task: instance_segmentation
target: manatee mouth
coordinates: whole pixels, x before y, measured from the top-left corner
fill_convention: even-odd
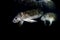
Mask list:
[[[47,20],[46,19],[46,24],[49,25],[51,23]]]

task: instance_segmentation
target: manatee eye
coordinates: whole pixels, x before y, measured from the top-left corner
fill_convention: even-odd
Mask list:
[[[17,19],[16,17],[15,19]]]

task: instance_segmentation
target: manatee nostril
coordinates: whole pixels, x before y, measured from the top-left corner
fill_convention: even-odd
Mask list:
[[[12,22],[14,23],[16,21],[13,20]]]

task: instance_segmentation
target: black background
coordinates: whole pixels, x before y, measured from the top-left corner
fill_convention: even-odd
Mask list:
[[[10,1],[10,0],[8,2],[8,26],[6,31],[10,31],[13,32],[11,31],[15,32],[13,31],[17,32],[15,31],[24,32],[60,32],[60,11],[59,13],[60,9],[59,11],[60,7],[60,4],[59,6],[60,1],[58,0],[53,0],[56,6],[56,11],[55,9],[57,16],[57,20],[51,25],[53,26],[48,27],[50,26],[44,26],[44,23],[41,21],[37,19],[39,21],[36,23],[31,23],[33,24],[29,23],[24,22],[24,23],[20,28],[18,24],[14,24],[12,23],[12,19],[19,13],[17,12],[24,11],[30,9],[32,9],[26,6],[24,6],[23,2],[20,6],[20,3],[16,2],[12,1],[14,0]]]

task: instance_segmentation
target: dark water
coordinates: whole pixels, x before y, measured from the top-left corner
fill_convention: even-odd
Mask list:
[[[58,3],[57,2],[59,1],[56,1],[52,0],[55,2],[56,6],[56,10],[54,11],[58,16],[56,17],[58,17],[56,21],[51,25],[53,26],[48,27],[50,26],[44,26],[44,23],[40,20],[38,19],[40,18],[36,19],[39,21],[37,23],[31,23],[23,22],[25,23],[21,26],[23,27],[19,27],[19,25],[18,24],[14,24],[13,25],[12,20],[19,12],[27,10],[34,9],[38,7],[34,7],[27,5],[29,6],[25,6],[23,2],[22,4],[20,1],[20,4],[17,2],[12,1],[11,3],[9,0],[9,9],[11,9],[8,14],[8,24],[7,31],[12,31],[10,32],[14,31],[12,32],[16,31],[15,32],[17,31],[22,32],[45,32],[43,31],[48,32],[56,32],[54,31],[58,32],[57,31],[59,32],[60,28],[60,11],[59,13],[60,9],[59,11],[59,5],[57,5]],[[46,12],[48,11],[44,9],[43,9],[42,10]],[[12,9],[12,11],[13,12],[10,12],[11,11]]]

